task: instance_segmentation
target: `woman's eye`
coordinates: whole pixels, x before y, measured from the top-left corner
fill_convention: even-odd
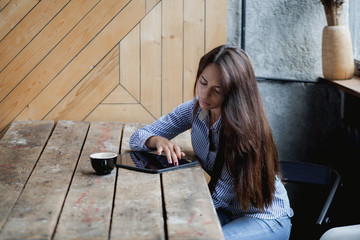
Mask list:
[[[200,84],[205,85],[206,85],[208,84],[204,81],[200,80]]]

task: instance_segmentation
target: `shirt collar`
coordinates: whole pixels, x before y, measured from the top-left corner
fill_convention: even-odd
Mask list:
[[[208,110],[203,109],[199,108],[201,109],[198,116],[198,119],[203,122],[208,126],[210,125],[209,122],[209,114]],[[210,127],[211,130],[214,131],[218,132],[221,128],[222,124],[222,120],[221,115],[218,120],[211,126]]]

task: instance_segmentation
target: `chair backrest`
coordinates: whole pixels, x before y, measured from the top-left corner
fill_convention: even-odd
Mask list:
[[[294,216],[292,219],[293,229],[292,227],[291,239],[312,239],[309,237],[314,236],[314,239],[318,239],[326,228],[323,227],[328,220],[327,214],[334,197],[335,193],[339,186],[341,178],[338,172],[330,167],[308,163],[302,162],[280,161],[282,171],[283,181],[288,192],[291,206],[294,211]]]

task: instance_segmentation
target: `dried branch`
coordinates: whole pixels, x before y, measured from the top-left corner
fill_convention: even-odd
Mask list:
[[[333,26],[342,25],[342,14],[343,6],[342,6],[345,1],[346,0],[321,0],[322,3],[324,7],[325,12],[328,25],[329,26]]]

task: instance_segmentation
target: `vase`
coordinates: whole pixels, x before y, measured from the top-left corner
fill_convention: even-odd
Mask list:
[[[353,77],[355,68],[353,54],[352,45],[349,27],[345,25],[339,26],[328,26],[324,27],[323,31],[322,40],[322,65],[323,75],[325,79],[332,80],[336,80],[349,79]]]

